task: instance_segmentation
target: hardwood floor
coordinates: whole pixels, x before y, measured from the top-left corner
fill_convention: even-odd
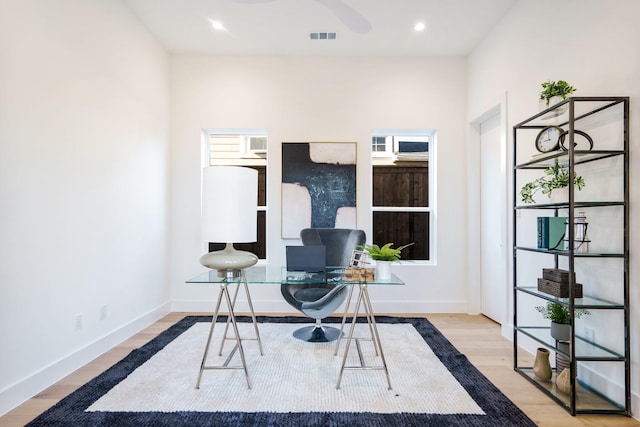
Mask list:
[[[500,335],[500,327],[486,317],[460,314],[430,314],[425,316],[490,380],[537,424],[542,427],[603,426],[640,426],[640,422],[630,417],[585,415],[573,417],[537,389],[512,369],[512,344]],[[100,373],[127,355],[130,351],[143,345],[161,332],[186,315],[199,313],[171,313],[165,317],[73,373],[0,418],[0,425],[4,427],[23,426],[80,386]]]
[[[495,385],[539,426],[546,427],[562,427],[585,426],[595,427],[610,426],[640,426],[640,422],[630,417],[614,415],[603,416],[599,415],[582,415],[574,417],[537,389],[524,378],[513,370],[513,344],[500,335],[500,326],[484,316],[474,316],[458,314],[430,314],[426,316],[448,339],[460,351]]]

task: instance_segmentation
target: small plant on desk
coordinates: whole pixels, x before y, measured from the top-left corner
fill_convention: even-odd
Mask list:
[[[381,247],[375,244],[369,245],[366,244],[361,246],[360,247],[366,251],[372,259],[382,261],[397,261],[401,259],[401,254],[402,250],[409,246],[413,245],[415,243],[410,243],[396,248],[392,248],[393,243],[387,243]]]

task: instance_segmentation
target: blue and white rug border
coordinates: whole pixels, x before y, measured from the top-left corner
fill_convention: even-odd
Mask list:
[[[485,415],[454,414],[450,415],[401,413],[385,414],[332,412],[318,413],[218,412],[86,412],[88,407],[169,343],[197,322],[211,322],[211,316],[186,316],[140,348],[133,351],[119,362],[72,393],[32,422],[27,426],[176,426],[180,425],[197,426],[329,426],[347,425],[354,426],[439,426],[443,425],[486,426],[504,425],[535,426],[535,424],[485,377],[425,318],[376,316],[376,321],[380,323],[409,323],[417,330],[435,354],[483,410]],[[258,316],[258,322],[283,323],[309,323],[309,319],[298,317],[282,317]],[[341,322],[338,317],[324,320],[328,323]],[[240,321],[250,321],[248,317],[241,317]]]

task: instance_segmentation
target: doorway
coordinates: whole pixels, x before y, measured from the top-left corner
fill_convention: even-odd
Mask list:
[[[507,290],[506,283],[505,232],[507,227],[504,214],[505,198],[505,189],[504,164],[500,109],[479,123],[480,161],[480,282],[481,312],[486,316],[503,325],[506,318]]]

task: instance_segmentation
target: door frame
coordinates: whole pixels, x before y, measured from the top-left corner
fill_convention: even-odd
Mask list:
[[[502,326],[502,335],[511,340],[513,320],[511,281],[511,268],[512,260],[509,242],[511,238],[511,216],[509,210],[511,195],[508,190],[511,184],[511,175],[508,168],[509,162],[507,110],[507,94],[506,92],[481,114],[469,122],[467,159],[468,175],[468,218],[467,222],[468,236],[468,275],[467,279],[468,309],[469,314],[481,314],[481,284],[479,280],[482,270],[480,249],[481,241],[480,237],[481,213],[480,205],[481,197],[481,182],[480,125],[490,117],[496,114],[500,114],[500,162],[502,166],[500,172],[504,184],[500,189],[500,209],[501,221],[504,225],[500,238],[502,264],[500,268],[502,272],[504,293],[505,317]]]

